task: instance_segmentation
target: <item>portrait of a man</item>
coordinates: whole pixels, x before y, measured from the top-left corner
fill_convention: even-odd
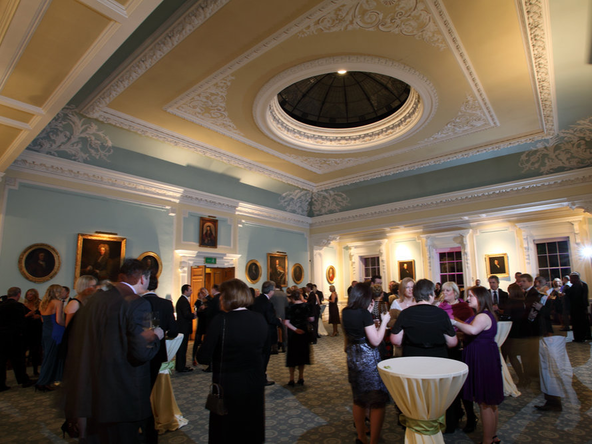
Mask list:
[[[286,271],[288,266],[287,259],[287,255],[279,253],[268,253],[268,279],[283,287],[287,286],[287,275]]]
[[[82,275],[90,275],[95,277],[100,281],[104,280],[117,281],[119,269],[125,253],[126,238],[110,235],[90,235],[78,234],[78,240],[77,263],[75,273],[75,279]]]
[[[24,277],[29,280],[35,282],[46,282],[55,276],[59,270],[60,266],[60,260],[59,255],[54,248],[46,244],[33,244],[23,251],[19,259],[19,269]]]
[[[500,254],[486,255],[486,261],[487,275],[495,275],[499,277],[509,276],[508,263],[508,257],[506,253]]]
[[[159,278],[162,270],[162,263],[160,257],[154,252],[146,252],[141,254],[138,258],[151,272],[154,275]]]
[[[201,217],[200,220],[200,229],[199,246],[202,247],[217,248],[218,228],[218,220],[211,218],[205,218]]]
[[[408,261],[400,261],[398,262],[399,268],[399,280],[401,280],[408,277],[414,279],[415,279],[415,273],[414,260],[410,260]]]

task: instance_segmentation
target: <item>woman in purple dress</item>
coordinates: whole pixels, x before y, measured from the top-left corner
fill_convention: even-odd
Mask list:
[[[504,399],[500,354],[495,338],[497,331],[497,320],[492,308],[491,296],[486,288],[480,286],[468,288],[468,305],[476,311],[476,316],[469,318],[466,323],[456,318],[452,324],[465,333],[465,344],[462,357],[469,368],[469,373],[463,388],[463,398],[479,404],[483,426],[483,443],[488,444],[500,442],[496,434],[498,419],[498,406]]]

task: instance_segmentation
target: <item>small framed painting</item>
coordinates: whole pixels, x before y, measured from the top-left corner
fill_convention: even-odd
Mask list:
[[[504,253],[499,254],[493,254],[485,255],[486,268],[487,276],[494,275],[498,276],[499,278],[504,277],[509,277],[508,254]]]
[[[60,257],[57,251],[50,245],[42,243],[37,243],[31,245],[24,250],[19,257],[18,264],[19,270],[23,276],[28,280],[37,283],[42,283],[50,280],[58,273],[61,263]]]
[[[336,272],[335,267],[331,265],[331,266],[328,267],[326,271],[326,277],[327,281],[329,284],[333,284],[335,280]]]
[[[217,248],[218,226],[218,220],[211,218],[200,217],[200,230],[199,245],[200,247]]]
[[[275,282],[277,286],[278,285],[285,287],[287,286],[287,273],[288,263],[287,254],[281,253],[268,253],[267,256],[268,263],[267,266],[268,276],[268,280]]]
[[[299,284],[302,283],[304,276],[304,271],[302,265],[298,263],[297,263],[293,265],[291,272],[292,279],[295,284]]]
[[[246,264],[245,274],[247,279],[249,283],[253,284],[257,283],[260,279],[262,274],[262,268],[260,264],[257,260],[251,260]]]
[[[107,280],[116,282],[118,277],[118,273],[125,256],[126,244],[126,238],[120,237],[115,235],[101,234],[78,234],[78,239],[75,274],[75,281],[82,275],[91,275],[95,277],[100,281]]]
[[[138,258],[147,268],[151,270],[151,274],[154,274],[158,279],[162,271],[162,262],[159,256],[154,252],[149,251],[141,254]]]
[[[415,280],[415,265],[414,260],[409,260],[407,261],[398,261],[399,275],[399,280],[401,280],[408,277]]]

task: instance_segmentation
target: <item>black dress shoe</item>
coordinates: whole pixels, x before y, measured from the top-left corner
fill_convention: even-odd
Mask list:
[[[476,417],[472,420],[467,419],[467,422],[464,428],[463,427],[463,432],[467,433],[471,433],[475,431],[476,425],[478,421],[478,417],[477,419]]]
[[[535,406],[536,409],[540,411],[552,411],[561,412],[562,408],[561,404],[550,403],[548,402],[543,405],[537,406]]]
[[[275,382],[273,381],[268,380],[265,382],[265,386],[270,386],[275,384]]]

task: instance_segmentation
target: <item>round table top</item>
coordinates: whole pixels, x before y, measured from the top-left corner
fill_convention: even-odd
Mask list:
[[[468,373],[468,367],[465,363],[451,359],[428,357],[401,357],[397,358],[393,358],[382,361],[378,364],[379,370],[400,377],[414,379],[436,379],[459,376]]]

